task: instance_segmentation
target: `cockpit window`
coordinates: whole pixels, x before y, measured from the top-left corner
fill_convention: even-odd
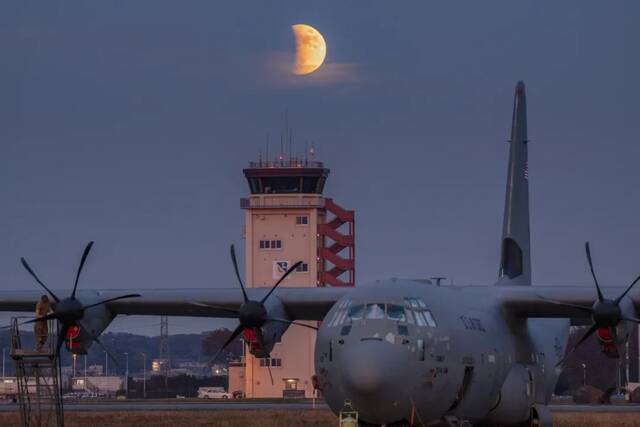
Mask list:
[[[415,312],[416,322],[418,326],[422,327],[426,327],[427,325],[426,320],[422,314],[421,312]]]
[[[365,307],[364,305],[358,305],[351,307],[349,311],[349,317],[353,320],[358,320],[363,318],[364,317]]]
[[[372,304],[368,304],[365,311],[364,318],[367,319],[385,319],[385,305],[380,303],[374,303]]]
[[[423,327],[435,327],[436,323],[430,311],[426,308],[426,304],[421,300],[417,298],[405,298],[404,305],[396,304],[374,303],[352,305],[352,300],[347,300],[340,302],[328,323],[328,327],[336,327],[359,320],[379,320],[388,319],[400,323],[406,323]]]
[[[425,310],[423,313],[427,322],[427,324],[431,327],[436,327],[437,325],[434,318],[433,317],[432,313],[428,310]]]
[[[415,324],[413,312],[408,308],[405,308],[405,314],[407,321],[407,323],[414,325]]]
[[[339,303],[335,312],[329,323],[328,322],[329,327],[334,327],[339,325],[343,323],[347,319],[349,310],[351,306],[352,301],[348,299]]]
[[[417,326],[424,327],[428,326],[431,327],[436,327],[437,324],[430,310],[428,310],[426,305],[422,299],[418,298],[405,298],[405,306],[406,314],[409,320],[408,323],[413,323],[412,317],[415,317],[415,323]]]
[[[404,307],[403,307],[399,305],[394,305],[390,304],[388,305],[387,306],[387,315],[389,319],[394,320],[401,322],[406,322],[406,318],[405,314]]]

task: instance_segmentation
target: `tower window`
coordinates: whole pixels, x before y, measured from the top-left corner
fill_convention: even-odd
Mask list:
[[[280,358],[261,358],[260,360],[259,358],[259,363],[260,367],[282,367],[282,359]]]
[[[282,247],[282,240],[260,240],[259,244],[259,248],[262,249],[281,249]]]
[[[309,267],[307,263],[303,263],[296,267],[296,272],[307,272],[309,271]]]
[[[308,216],[304,215],[306,216],[296,216],[296,225],[308,225]]]

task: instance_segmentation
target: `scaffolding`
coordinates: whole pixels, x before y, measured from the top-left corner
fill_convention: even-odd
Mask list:
[[[23,337],[19,328],[21,318],[13,317],[11,323],[11,356],[16,364],[16,374],[18,385],[18,395],[21,423],[22,427],[64,427],[64,416],[60,388],[61,381],[59,359],[56,354],[56,345],[58,333],[58,322],[54,320],[48,321],[47,341],[39,351],[36,347],[38,337],[33,334],[23,332]]]

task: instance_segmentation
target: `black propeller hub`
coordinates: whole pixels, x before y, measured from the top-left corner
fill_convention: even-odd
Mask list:
[[[84,314],[84,308],[81,302],[74,298],[67,298],[61,300],[53,306],[53,310],[56,314],[59,320],[64,323],[72,323],[82,319]]]
[[[249,300],[242,305],[239,310],[239,320],[242,325],[247,328],[258,328],[264,325],[266,321],[267,315],[267,311],[262,303],[258,301]]]
[[[592,315],[594,323],[600,327],[616,327],[622,318],[622,313],[618,304],[612,300],[605,299],[605,300],[596,302],[593,307],[593,313]]]

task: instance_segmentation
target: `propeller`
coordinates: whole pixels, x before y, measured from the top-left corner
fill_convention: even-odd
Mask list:
[[[600,328],[612,328],[617,326],[621,320],[640,323],[640,319],[623,315],[622,311],[620,307],[620,303],[627,294],[640,280],[640,275],[627,287],[623,293],[613,300],[605,298],[601,289],[595,273],[590,248],[588,240],[585,244],[585,250],[590,271],[595,284],[597,295],[597,299],[591,307],[551,300],[544,298],[547,302],[567,307],[584,311],[590,313],[593,321],[593,324],[571,349],[566,353],[565,357],[556,364],[556,366],[562,365],[575,351],[583,343]]]
[[[94,242],[90,241],[85,248],[76,274],[73,290],[70,297],[61,299],[45,285],[30,266],[25,258],[20,259],[23,266],[42,288],[45,289],[55,302],[51,307],[52,313],[22,323],[27,324],[41,321],[56,320],[60,323],[59,331],[56,346],[56,357],[59,355],[60,349],[66,338],[67,333],[70,328],[75,326],[86,331],[79,322],[84,316],[85,310],[98,306],[106,304],[110,302],[129,298],[140,297],[140,294],[128,294],[106,299],[95,303],[84,305],[76,298],[76,292],[78,287],[79,279]],[[103,348],[111,358],[115,361],[114,357],[104,346],[97,337],[90,334],[88,335]]]
[[[273,322],[284,323],[288,325],[296,325],[316,330],[319,329],[313,326],[285,319],[277,318],[268,316],[267,310],[264,304],[281,283],[294,271],[302,264],[302,261],[298,261],[287,270],[261,300],[250,300],[242,280],[239,271],[234,245],[230,245],[230,254],[233,265],[243,296],[243,302],[239,309],[235,309],[197,302],[192,303],[195,305],[210,308],[224,312],[233,314],[238,317],[239,324],[208,363],[213,363],[230,343],[234,341],[244,330],[261,328],[266,322]]]

